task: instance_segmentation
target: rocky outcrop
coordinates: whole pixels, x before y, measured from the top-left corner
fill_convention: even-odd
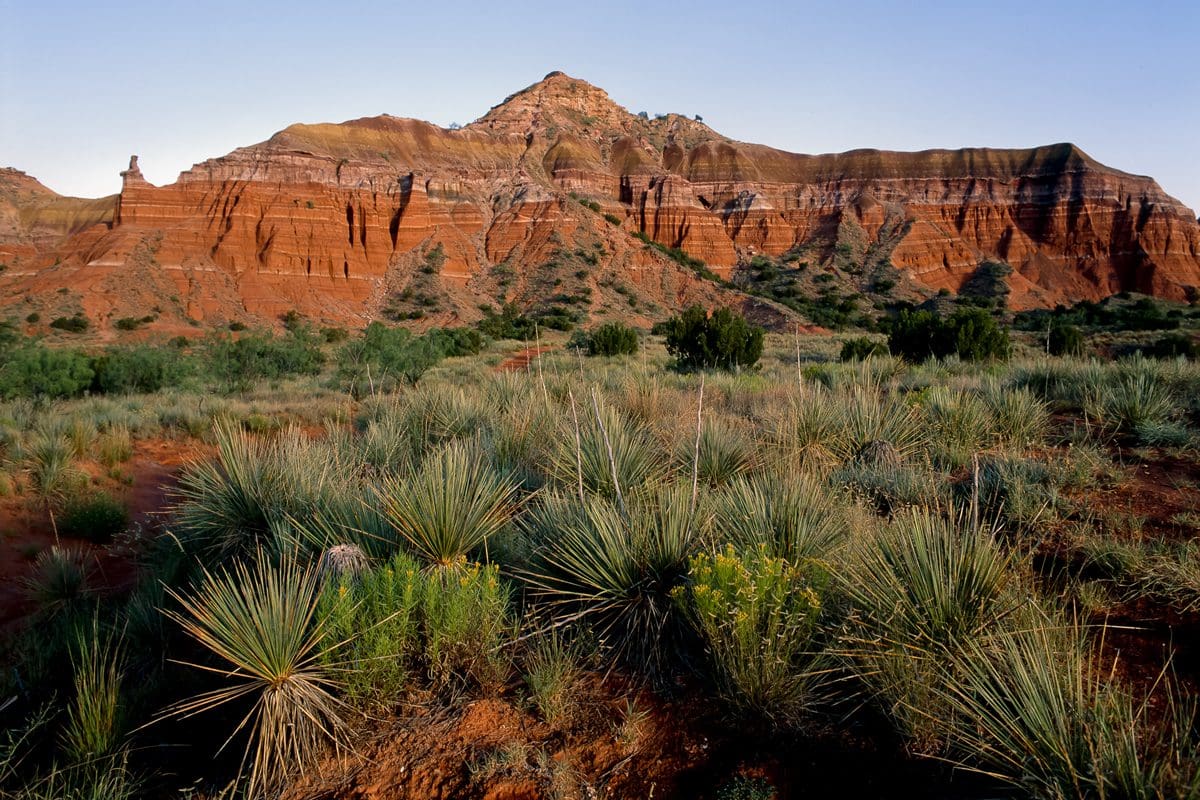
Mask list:
[[[274,316],[292,308],[330,322],[362,324],[407,298],[420,297],[422,321],[442,323],[475,319],[480,304],[510,300],[527,305],[570,299],[593,313],[647,318],[689,301],[741,303],[746,299],[698,276],[632,237],[635,232],[699,258],[722,277],[753,254],[829,253],[848,229],[927,289],[957,289],[987,260],[1011,264],[1012,302],[1017,308],[1096,298],[1124,290],[1190,300],[1200,285],[1200,228],[1192,212],[1164,193],[1153,180],[1108,169],[1068,143],[1029,150],[970,150],[903,153],[868,151],[810,157],[728,140],[695,119],[629,114],[598,88],[554,72],[460,130],[387,115],[334,124],[291,126],[267,141],[197,165],[166,187],[147,183],[133,158],[117,201],[69,201],[42,190],[34,202],[0,204],[0,247],[19,248],[25,283],[8,288],[27,293],[46,283],[92,287],[135,280],[168,286],[183,315],[195,320]],[[7,170],[2,186],[21,183]]]

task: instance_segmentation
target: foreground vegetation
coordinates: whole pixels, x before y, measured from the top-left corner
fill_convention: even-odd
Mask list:
[[[681,345],[682,330],[706,325],[683,315],[661,341],[611,329],[582,343],[587,352],[632,354],[588,359],[566,348],[542,355],[524,372],[495,371],[505,352],[461,333],[413,337],[381,329],[337,343],[300,328],[281,341],[312,355],[304,368],[248,377],[224,396],[203,396],[207,379],[154,393],[11,401],[0,406],[5,492],[80,532],[136,558],[141,577],[129,590],[106,591],[93,550],[54,545],[37,554],[27,583],[34,621],[10,649],[0,701],[8,732],[0,744],[0,797],[157,797],[185,786],[270,797],[329,752],[350,752],[370,722],[415,705],[446,708],[473,698],[519,693],[550,727],[575,717],[584,674],[617,672],[654,691],[717,698],[734,728],[758,736],[774,731],[868,730],[862,715],[878,716],[907,751],[997,778],[1011,794],[1050,798],[1200,797],[1195,678],[1162,661],[1130,663],[1109,645],[1108,617],[1136,610],[1155,623],[1200,615],[1199,516],[1154,523],[1095,500],[1120,486],[1127,461],[1196,465],[1200,440],[1200,367],[1182,359],[1104,361],[1017,353],[1012,360],[969,364],[957,338],[973,317],[961,314],[941,360],[911,364],[871,348],[823,337],[757,337],[740,326],[726,361]],[[184,469],[161,532],[134,528],[81,467],[95,459],[118,476],[141,440],[178,438],[213,454]],[[730,776],[732,786],[770,793],[769,783]],[[416,346],[434,353],[411,378]],[[712,365],[754,364],[757,370],[705,372]],[[581,778],[557,792],[586,797]],[[986,331],[993,355],[1013,349]]]

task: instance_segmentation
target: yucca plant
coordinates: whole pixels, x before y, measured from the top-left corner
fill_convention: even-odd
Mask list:
[[[935,387],[926,394],[925,411],[931,430],[932,454],[938,464],[952,468],[959,467],[969,462],[971,456],[990,444],[995,423],[987,405],[975,393],[951,390],[945,387]]]
[[[830,400],[842,407],[840,424],[830,443],[833,453],[843,462],[858,458],[866,448],[878,442],[886,442],[901,460],[915,455],[927,442],[927,427],[919,408],[905,402],[893,393],[885,393],[878,385],[868,384],[854,387],[848,394],[835,396]]]
[[[947,714],[936,721],[945,725],[953,750],[964,766],[1008,779],[1042,797],[1153,798],[1196,796],[1196,769],[1183,766],[1194,753],[1186,723],[1153,733],[1147,717],[1149,705],[1136,703],[1126,690],[1095,663],[1096,655],[1082,627],[1053,613],[1041,623],[966,642],[948,658],[936,688]]]
[[[272,441],[257,440],[231,423],[222,423],[214,429],[219,455],[218,460],[194,464],[186,470],[176,491],[176,516],[181,532],[199,542],[201,547],[222,558],[243,555],[272,544],[276,537],[287,531],[289,519],[303,519],[337,499],[345,491],[339,464],[327,449],[311,442],[294,428]]]
[[[724,485],[753,468],[756,447],[752,440],[736,427],[724,421],[707,420],[701,427],[698,440],[681,442],[676,451],[676,460],[680,474],[694,474],[699,482],[712,487]]]
[[[846,537],[848,529],[846,517],[827,488],[802,476],[791,478],[763,476],[751,479],[740,479],[732,483],[715,497],[714,528],[719,541],[732,543],[740,550],[752,551],[763,547],[771,555],[787,559],[792,564],[799,564],[809,559],[823,558]]]
[[[847,630],[846,651],[861,677],[871,686],[902,732],[909,736],[920,750],[940,747],[945,732],[929,721],[937,698],[934,692],[936,676],[947,655],[979,635],[1018,604],[1005,594],[1013,579],[1010,557],[1003,553],[991,532],[951,522],[922,509],[899,514],[895,521],[858,542],[841,576],[842,590],[853,607]]]
[[[812,464],[822,464],[835,460],[833,441],[846,426],[845,405],[833,401],[833,394],[818,387],[808,388],[800,397],[792,400],[786,408],[770,415],[767,437],[774,461],[780,470],[793,470]]]
[[[43,434],[33,439],[26,449],[31,484],[39,496],[48,503],[61,500],[76,491],[86,483],[86,475],[75,465],[73,449],[69,440],[62,436]]]
[[[1169,388],[1158,382],[1152,375],[1139,371],[1119,375],[1118,380],[1111,380],[1092,386],[1086,405],[1088,413],[1097,417],[1110,429],[1124,433],[1136,431],[1140,426],[1165,423],[1170,420],[1175,412],[1177,403]]]
[[[512,515],[517,487],[513,481],[496,473],[478,451],[461,443],[450,443],[426,458],[419,471],[410,477],[385,480],[377,491],[384,517],[407,542],[413,553],[428,567],[446,568],[464,564],[468,554],[485,545],[488,538],[506,525]]]
[[[816,641],[825,579],[823,571],[811,563],[795,564],[770,554],[765,547],[737,552],[729,545],[723,551],[695,556],[690,563],[690,592],[677,591],[677,597],[690,614],[702,636],[724,696],[734,707],[783,725],[798,724],[819,699],[819,689],[828,679],[832,665]]]
[[[227,685],[174,705],[163,712],[167,717],[186,718],[232,703],[251,702],[251,709],[230,737],[247,727],[250,731],[242,768],[249,764],[249,795],[259,797],[278,785],[283,778],[311,762],[326,742],[339,743],[343,733],[342,706],[333,693],[340,687],[322,658],[325,641],[325,621],[316,617],[318,586],[314,570],[286,561],[277,567],[261,556],[251,567],[242,562],[217,575],[206,571],[196,587],[188,593],[167,589],[179,608],[164,610],[184,631],[217,658],[219,665],[195,664],[191,666],[225,677]]]
[[[79,549],[54,545],[38,554],[31,575],[25,579],[26,589],[41,612],[50,616],[64,615],[83,607],[93,595],[91,558],[87,553]]]
[[[577,439],[573,421],[565,422],[559,435],[560,444],[553,458],[552,472],[560,486],[575,487],[581,480],[586,491],[610,497],[639,488],[654,475],[659,466],[658,454],[653,440],[645,430],[624,418],[616,409],[598,400],[594,404],[581,402],[576,396]]]
[[[996,432],[1004,443],[1025,447],[1038,442],[1044,437],[1049,425],[1049,410],[1046,404],[1028,389],[1019,387],[1011,388],[993,385],[984,393],[984,398],[993,416]]]
[[[657,674],[664,667],[673,632],[673,590],[685,580],[689,560],[700,540],[702,526],[690,504],[690,486],[678,485],[635,496],[625,512],[612,501],[593,497],[575,509],[555,518],[544,514],[533,514],[532,524],[543,528],[530,533],[538,545],[533,566],[522,574],[535,593],[549,605],[560,623],[580,621],[590,625],[621,656]]]

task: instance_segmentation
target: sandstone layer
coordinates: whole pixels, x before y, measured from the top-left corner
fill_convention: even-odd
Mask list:
[[[729,140],[693,118],[631,114],[593,85],[554,72],[460,130],[387,115],[335,124],[293,125],[264,142],[197,165],[166,187],[151,186],[132,162],[116,199],[85,201],[58,197],[19,172],[0,172],[0,256],[10,267],[0,278],[6,304],[66,287],[85,309],[105,317],[136,313],[149,302],[189,320],[269,319],[291,309],[330,323],[359,325],[418,298],[422,324],[449,324],[479,318],[479,305],[507,300],[529,307],[567,298],[593,314],[647,319],[691,301],[744,304],[748,299],[701,277],[633,237],[636,232],[699,259],[724,278],[753,255],[832,251],[849,225],[922,287],[955,291],[987,260],[1011,264],[1011,304],[1018,308],[1100,298],[1126,289],[1178,300],[1195,299],[1200,282],[1200,228],[1193,212],[1163,192],[1154,180],[1106,168],[1069,143],[1018,151],[978,149],[902,153],[866,150],[830,155],[801,155]]]

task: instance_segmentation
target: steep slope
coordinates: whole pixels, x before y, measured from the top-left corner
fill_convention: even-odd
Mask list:
[[[797,250],[828,256],[851,235],[858,248],[899,268],[917,288],[958,290],[985,261],[1009,262],[1013,306],[1034,307],[1134,290],[1175,299],[1193,299],[1200,284],[1200,228],[1193,214],[1150,180],[1105,167],[1068,143],[1022,151],[976,149],[911,153],[864,151],[810,157],[728,140],[695,119],[630,114],[593,85],[553,72],[462,129],[448,130],[420,121],[384,116],[337,124],[293,125],[264,142],[197,165],[166,187],[151,186],[133,161],[107,227],[80,229],[105,203],[35,216],[0,216],[0,241],[21,250],[20,269],[0,278],[7,299],[67,286],[100,316],[145,313],[131,306],[162,292],[180,318],[211,321],[272,317],[292,308],[325,321],[359,325],[382,314],[440,324],[478,319],[480,304],[510,301],[647,320],[690,301],[746,304],[747,298],[704,279],[636,239],[634,232],[698,258],[724,278],[755,254],[774,256]]]

